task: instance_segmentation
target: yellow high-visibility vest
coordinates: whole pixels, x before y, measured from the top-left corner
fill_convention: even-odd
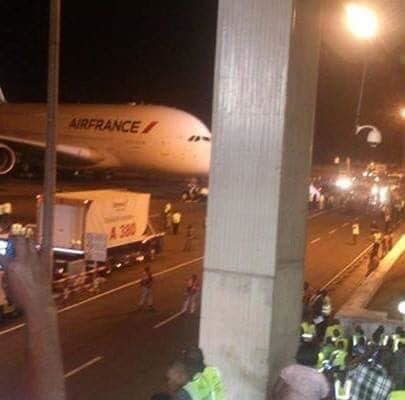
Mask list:
[[[338,400],[350,400],[351,394],[352,384],[352,380],[348,379],[347,378],[343,386],[340,381],[341,380],[337,379],[334,386],[335,388],[335,399]]]
[[[306,342],[312,342],[313,338],[314,339],[316,331],[315,326],[315,325],[305,321],[301,323],[301,327],[303,331],[302,336],[303,341]]]

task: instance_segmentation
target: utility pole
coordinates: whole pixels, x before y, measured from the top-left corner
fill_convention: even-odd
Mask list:
[[[357,105],[356,110],[355,120],[355,124],[354,128],[355,132],[360,123],[360,119],[361,113],[364,94],[364,89],[365,83],[367,76],[369,64],[368,54],[367,53],[363,62],[362,74],[361,79],[359,96]]]
[[[60,31],[60,22],[61,0],[50,0],[50,7],[49,53],[48,66],[47,110],[46,141],[45,161],[44,184],[43,209],[41,255],[44,267],[49,275],[52,280],[53,256],[53,238],[54,216],[54,196],[56,188],[56,158],[58,103],[59,85],[59,53]]]

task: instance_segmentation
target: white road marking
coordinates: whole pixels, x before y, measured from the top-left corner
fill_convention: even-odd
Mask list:
[[[333,208],[320,211],[317,212],[308,216],[308,219],[312,219],[324,214],[340,209],[342,207],[337,207]]]
[[[337,228],[334,229],[330,231],[329,232],[330,235],[334,234],[337,230]]]
[[[87,368],[92,365],[102,360],[104,358],[100,356],[99,356],[85,363],[69,372],[64,375],[65,378],[68,378]]]
[[[80,306],[111,294],[129,287],[134,286],[140,283],[141,279],[137,279],[137,280],[127,283],[105,292],[99,294],[82,301],[58,310],[58,314],[60,314]],[[184,267],[202,260],[204,257],[201,256],[193,259],[186,262],[181,263],[169,268],[159,272],[153,274],[153,278],[159,276],[175,271]],[[22,323],[15,326],[5,330],[0,331],[0,336],[4,335],[8,333],[19,329],[25,326],[25,323]]]
[[[308,219],[312,219],[324,214],[332,210],[323,210],[325,211],[320,211],[308,216]]]
[[[320,241],[322,239],[319,237],[315,239],[310,242],[310,244],[314,244]]]
[[[181,315],[184,314],[184,311],[181,311],[164,320],[154,326],[153,328],[156,329],[162,326],[175,319]]]
[[[349,222],[345,222],[347,223],[342,224],[342,227],[345,227],[351,224]]]
[[[8,329],[1,331],[0,332],[0,336],[19,329],[23,327],[24,325],[25,327],[25,323],[21,323],[19,324],[14,326]]]
[[[140,283],[141,279],[137,279],[137,280],[127,283],[110,290],[89,298],[80,302],[74,304],[66,307],[59,310],[58,313],[62,313],[71,309],[79,307],[79,306],[106,296],[129,287],[134,286]],[[179,269],[196,262],[200,261],[204,258],[202,256],[197,258],[196,258],[169,268],[157,273],[151,275],[154,277],[160,276]]]

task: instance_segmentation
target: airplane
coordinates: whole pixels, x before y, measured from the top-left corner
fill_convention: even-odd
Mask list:
[[[183,111],[165,106],[151,105],[107,105],[85,104],[60,104],[58,119],[57,159],[58,169],[83,172],[90,171],[125,171],[143,175],[206,178],[209,171],[211,144],[211,134],[205,125],[195,117]],[[45,145],[46,113],[46,104],[33,103],[27,104],[7,103],[0,89],[0,175],[7,174],[23,161],[38,166],[43,165]]]

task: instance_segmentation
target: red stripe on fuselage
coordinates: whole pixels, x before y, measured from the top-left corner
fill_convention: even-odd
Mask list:
[[[149,123],[141,133],[149,133],[152,129],[152,128],[158,124],[158,121],[153,121]]]

